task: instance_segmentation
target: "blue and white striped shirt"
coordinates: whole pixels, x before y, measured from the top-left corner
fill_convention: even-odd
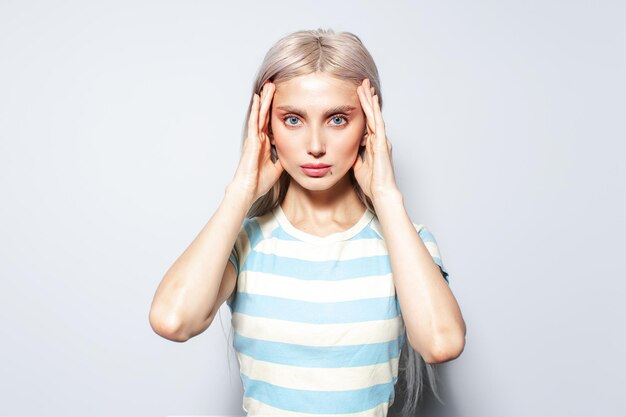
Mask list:
[[[234,343],[244,389],[243,410],[250,416],[347,416],[356,417],[385,416],[394,399],[400,353],[405,340],[405,329],[393,281],[388,254],[377,217],[368,209],[351,229],[323,237],[316,236],[295,228],[279,206],[262,216],[245,219],[229,259],[234,265],[238,274],[236,289],[227,301],[232,317]],[[424,226],[413,223],[434,260],[440,267],[447,283],[448,273],[444,266],[434,237]]]

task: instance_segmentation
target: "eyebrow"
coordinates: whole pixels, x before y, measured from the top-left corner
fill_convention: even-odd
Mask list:
[[[324,114],[324,118],[334,114],[341,113],[350,113],[356,109],[356,107],[349,105],[341,105],[328,109]],[[295,113],[306,117],[307,115],[306,111],[302,110],[290,105],[280,106],[276,107],[277,110],[281,110],[292,113]]]

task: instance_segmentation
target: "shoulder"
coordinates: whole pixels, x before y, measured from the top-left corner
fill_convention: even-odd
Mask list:
[[[259,216],[245,218],[239,232],[238,240],[247,241],[253,247],[259,242],[272,236],[272,234],[277,227],[277,222],[271,211]]]

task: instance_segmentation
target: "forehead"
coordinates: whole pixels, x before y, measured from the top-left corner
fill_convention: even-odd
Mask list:
[[[303,105],[314,105],[318,104],[322,105],[352,103],[358,103],[358,95],[356,90],[357,86],[352,82],[345,80],[339,79],[324,73],[313,73],[299,76],[277,84],[273,99],[274,104]]]

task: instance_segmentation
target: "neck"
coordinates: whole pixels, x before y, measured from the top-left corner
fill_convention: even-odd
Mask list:
[[[287,192],[281,206],[287,217],[296,222],[324,225],[332,223],[353,223],[358,220],[365,210],[365,206],[358,198],[349,178],[348,173],[330,189],[322,190],[312,190],[304,188],[291,178]]]

